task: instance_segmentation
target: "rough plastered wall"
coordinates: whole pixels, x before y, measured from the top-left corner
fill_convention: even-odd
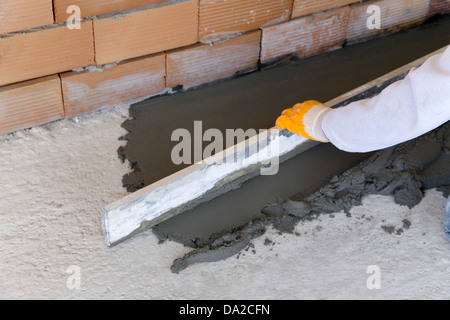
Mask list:
[[[371,0],[367,1],[345,0],[331,1],[319,0],[128,0],[0,0],[0,134],[3,134],[103,108],[169,92],[173,87],[186,89],[227,77],[256,70],[262,66],[295,55],[302,58],[339,48],[346,44],[362,41],[423,22],[429,16],[450,12],[449,0]],[[382,15],[381,30],[371,30],[367,28],[368,10],[371,5],[380,6]],[[76,14],[81,20],[78,26],[68,23]]]

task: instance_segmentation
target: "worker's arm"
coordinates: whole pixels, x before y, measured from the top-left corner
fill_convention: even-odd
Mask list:
[[[278,119],[277,125],[310,138],[321,141],[329,141],[342,150],[352,152],[366,152],[386,148],[417,137],[445,123],[450,120],[450,47],[442,54],[434,56],[428,60],[419,68],[411,71],[406,78],[391,85],[374,98],[354,102],[345,107],[334,109],[319,104],[312,107],[305,104],[300,104],[286,112]],[[296,117],[292,117],[294,111]]]

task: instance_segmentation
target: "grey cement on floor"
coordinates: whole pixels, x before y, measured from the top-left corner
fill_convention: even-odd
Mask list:
[[[282,174],[272,181],[256,181],[264,177],[256,178],[242,190],[235,190],[240,195],[244,194],[249,201],[244,200],[239,202],[240,207],[247,203],[256,204],[255,199],[271,198],[275,194],[279,194],[283,187],[287,190],[293,190],[294,186],[311,187],[318,182],[329,180],[327,184],[311,195],[304,197],[304,192],[289,199],[278,199],[274,203],[266,205],[262,210],[265,216],[254,217],[252,221],[240,228],[224,229],[229,231],[214,236],[204,243],[200,239],[194,244],[199,248],[190,252],[183,257],[175,260],[171,268],[173,272],[178,273],[193,264],[221,260],[225,259],[251,247],[251,241],[263,235],[270,226],[283,233],[292,233],[299,222],[317,218],[322,215],[343,212],[350,214],[352,207],[361,206],[364,198],[369,195],[377,195],[392,196],[396,204],[413,208],[421,203],[426,189],[438,189],[448,196],[450,181],[450,121],[439,128],[418,138],[387,149],[376,152],[373,156],[341,174],[329,179],[323,179],[326,170],[331,172],[343,164],[348,165],[348,157],[341,164],[340,157],[332,157],[336,165],[329,166],[325,160],[330,156],[335,156],[331,150],[325,150],[326,156],[316,153],[317,149],[303,154],[294,159],[298,160],[293,167],[282,166],[290,175]],[[174,236],[187,233],[182,227],[188,227],[192,234],[190,239],[196,239],[193,232],[208,230],[208,223],[215,225],[207,217],[187,216],[183,220],[182,216],[169,220],[154,230],[158,236],[163,229],[168,237],[189,245],[192,240],[178,239]],[[222,215],[227,215],[229,210],[216,215],[219,209],[233,210],[233,194],[226,204],[214,201],[209,204],[209,216],[213,215],[215,219]],[[395,232],[399,235],[410,227],[411,222],[405,218],[402,229],[383,225],[383,230],[390,234]]]
[[[118,151],[120,155],[135,165],[135,171],[125,176],[123,182],[130,192],[149,185],[186,167],[173,164],[171,160],[171,151],[177,143],[170,140],[172,132],[181,127],[193,132],[194,121],[203,121],[203,131],[214,127],[224,132],[227,129],[267,129],[273,127],[276,119],[284,109],[288,108],[299,102],[312,99],[325,102],[334,98],[444,46],[450,44],[450,19],[447,18],[421,27],[314,57],[291,62],[286,64],[190,91],[155,98],[133,105],[130,109],[131,120],[125,122],[123,126],[129,133],[123,138],[128,141],[126,147]]]
[[[118,152],[134,165],[134,171],[124,177],[123,182],[130,192],[150,184],[183,168],[172,163],[170,156],[176,142],[171,142],[171,134],[175,129],[184,128],[192,131],[194,121],[203,120],[203,129],[216,128],[221,130],[241,128],[245,130],[250,128],[259,129],[271,128],[282,110],[304,100],[313,99],[321,101],[327,101],[442,47],[450,43],[450,19],[445,19],[415,29],[307,59],[294,61],[235,79],[221,82],[194,90],[148,100],[130,107],[130,119],[122,125],[129,133],[124,137],[128,144]],[[239,227],[260,216],[265,204],[275,201],[277,197],[285,198],[307,196],[328,183],[330,179],[366,159],[370,154],[351,154],[340,151],[330,145],[321,145],[282,164],[279,174],[273,177],[258,177],[247,182],[239,189],[226,194],[157,226],[154,231],[163,239],[169,238],[193,247],[205,246],[228,231]]]

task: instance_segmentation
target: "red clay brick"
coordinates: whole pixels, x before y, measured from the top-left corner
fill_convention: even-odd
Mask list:
[[[199,5],[199,39],[202,40],[220,38],[229,35],[257,29],[263,26],[271,25],[288,21],[291,15],[292,6],[293,0],[200,0]]]
[[[162,53],[156,55],[132,60],[118,64],[117,66],[107,69],[101,72],[91,72],[87,71],[79,72],[70,72],[61,74],[64,101],[65,115],[72,116],[115,105],[155,95],[164,91],[165,87],[165,55]]]
[[[0,34],[8,33],[46,25],[54,23],[53,18],[52,0],[0,0]]]
[[[36,78],[61,72],[88,65],[93,64],[93,48],[92,21],[82,22],[80,30],[70,30],[64,26],[37,31],[0,38],[0,85],[8,84]]]
[[[292,18],[308,15],[335,8],[362,1],[360,0],[337,0],[333,1],[325,0],[295,0],[293,6]]]
[[[338,9],[334,9],[327,11],[299,18],[286,23],[265,28],[263,28],[262,39],[261,62],[266,63],[278,57],[288,55],[293,53],[302,58],[321,53],[342,46],[345,41],[346,30],[351,9],[347,6]]]
[[[429,16],[431,16],[437,14],[445,14],[450,13],[450,0],[431,0],[429,10]]]
[[[192,44],[197,42],[198,20],[198,7],[197,0],[188,0],[184,1],[167,1],[166,3],[153,6],[149,9],[132,13],[126,14],[121,17],[115,17],[94,20],[95,41],[96,49],[96,63],[99,65],[141,56]]]
[[[388,0],[378,0],[374,1],[367,1],[360,4],[355,4],[350,7],[352,7],[347,35],[347,39],[349,43],[361,42],[380,35],[422,23],[426,18],[430,1],[431,0],[398,0],[394,1]],[[381,12],[381,30],[367,28],[367,22],[372,13],[367,13],[368,6],[375,5],[380,6]]]
[[[67,8],[72,5],[76,5],[80,8],[81,12],[81,17],[87,17],[99,15],[113,12],[123,10],[145,6],[157,3],[165,2],[167,0],[113,0],[115,1],[107,0],[54,0],[55,17],[57,22],[62,22],[66,21],[71,15],[71,13],[67,13]]]
[[[0,134],[3,134],[23,129],[60,119],[64,116],[61,92],[60,78],[56,75],[28,81],[8,86],[0,87]]]
[[[174,87],[182,85],[185,88],[193,87],[219,79],[229,77],[235,74],[248,72],[257,69],[259,60],[261,31],[257,31],[233,38],[223,42],[211,44],[201,44],[182,49],[172,51],[167,53],[167,87]]]

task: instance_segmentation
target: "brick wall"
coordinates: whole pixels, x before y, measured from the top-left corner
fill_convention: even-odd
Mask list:
[[[450,0],[431,0],[429,10],[429,16],[431,16],[437,14],[446,14],[450,13]]]
[[[339,48],[346,44],[365,41],[383,34],[422,23],[428,16],[450,13],[450,0],[340,0],[334,1],[316,0],[72,0],[0,0],[0,135],[56,120],[164,93],[174,87],[191,88],[220,79],[256,70],[263,64],[269,64],[288,56],[306,57]],[[381,11],[382,24],[379,30],[367,29],[368,10],[371,5],[377,5]],[[71,29],[66,20],[77,12],[72,5],[78,6],[81,20],[80,29]]]

